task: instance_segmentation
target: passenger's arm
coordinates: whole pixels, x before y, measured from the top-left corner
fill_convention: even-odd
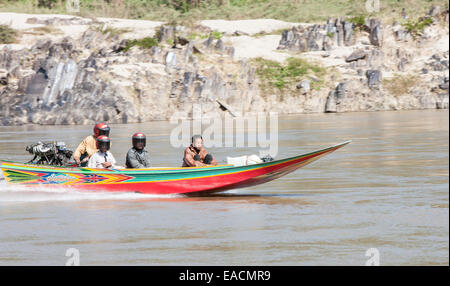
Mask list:
[[[96,163],[96,158],[95,154],[92,156],[91,156],[88,162],[88,168],[97,168]]]
[[[141,167],[143,168],[148,168],[152,166],[149,154],[147,152],[147,155],[145,157],[146,166]]]
[[[204,162],[204,161],[207,155],[211,156],[212,158],[211,162],[208,164],[206,164],[204,163],[203,166],[212,165],[218,165],[218,164],[215,158],[204,149],[202,149],[201,154],[202,161]]]
[[[75,161],[79,164],[81,163],[80,160],[81,155],[85,153],[86,151],[86,139],[84,139],[78,146],[73,154],[73,157]]]
[[[186,149],[184,154],[184,158],[185,162],[191,167],[195,167],[204,166],[206,165],[204,164],[199,161],[195,161],[191,152],[188,151],[188,149]]]
[[[127,154],[127,160],[131,167],[132,168],[144,168],[145,166],[140,163],[136,158],[136,154],[130,150]]]

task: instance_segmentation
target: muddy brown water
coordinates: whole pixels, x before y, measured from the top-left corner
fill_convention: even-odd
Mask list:
[[[349,265],[366,265],[366,251],[370,248],[378,249],[380,265],[449,265],[449,111],[411,111],[284,116],[279,118],[278,158],[304,153],[351,139],[351,144],[287,176],[266,184],[250,188],[233,190],[217,196],[196,198],[134,194],[81,193],[63,189],[50,191],[40,187],[31,190],[16,186],[8,186],[4,180],[0,180],[0,265],[64,265],[68,259],[65,255],[68,248],[79,249],[81,265]],[[23,162],[31,158],[24,150],[25,145],[41,140],[63,140],[73,149],[91,130],[90,126],[24,126],[20,127],[0,127],[0,158]],[[167,122],[153,122],[142,124],[113,125],[111,135],[113,142],[112,151],[121,164],[130,143],[130,134],[139,131],[146,133],[154,166],[179,166],[183,149],[170,147],[169,135],[174,126]],[[209,148],[220,161],[229,156],[255,153],[259,148],[243,147],[239,148]]]

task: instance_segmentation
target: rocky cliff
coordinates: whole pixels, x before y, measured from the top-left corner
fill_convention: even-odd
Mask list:
[[[175,26],[148,21],[103,19],[87,19],[69,16],[41,16],[0,13],[0,24],[6,24],[20,31],[19,43],[0,45],[0,125],[41,124],[91,124],[95,122],[126,123],[168,119],[172,117],[192,117],[193,109],[200,106],[203,116],[214,117],[229,112],[234,116],[245,116],[253,113],[274,111],[285,113],[367,111],[409,109],[448,108],[449,43],[448,36],[448,10],[434,7],[417,24],[384,24],[376,19],[366,19],[362,22],[347,18],[332,19],[322,24],[306,24],[284,23],[282,34],[274,33],[262,26],[259,31],[246,32],[245,28],[232,32],[200,23],[191,27]],[[299,82],[289,82],[285,88],[263,89],[266,78],[261,76],[260,67],[253,58],[265,58],[283,63],[289,57],[305,59],[326,70],[319,76],[306,72]]]

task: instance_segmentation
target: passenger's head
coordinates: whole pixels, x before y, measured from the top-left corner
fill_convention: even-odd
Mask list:
[[[96,145],[97,149],[103,153],[104,153],[110,149],[110,141],[109,137],[108,137],[104,135],[100,135],[96,140]]]
[[[107,136],[109,136],[110,131],[110,127],[107,124],[103,123],[99,123],[94,126],[94,137],[96,137],[96,138],[102,135]]]
[[[142,133],[135,133],[132,137],[132,143],[133,147],[137,150],[142,150],[146,145],[146,136]]]
[[[192,135],[191,143],[194,148],[198,150],[200,150],[203,146],[203,140],[201,135],[194,135],[193,137]]]

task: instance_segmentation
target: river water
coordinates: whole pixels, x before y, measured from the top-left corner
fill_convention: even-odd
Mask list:
[[[278,153],[277,158],[300,154],[352,139],[351,144],[293,173],[269,183],[252,188],[232,190],[221,196],[194,198],[180,196],[159,196],[128,193],[117,194],[76,192],[71,190],[47,190],[41,187],[31,190],[15,186],[8,186],[4,180],[0,180],[0,265],[65,265],[67,248],[75,248],[79,251],[80,265],[365,265],[366,260],[379,258],[380,265],[449,265],[449,115],[448,110],[410,111],[283,116],[279,118]],[[0,159],[23,161],[31,159],[24,149],[26,145],[41,140],[63,140],[73,149],[91,130],[90,126],[24,126],[20,127],[0,127]],[[130,143],[130,134],[139,131],[146,133],[154,166],[179,166],[183,149],[171,147],[169,137],[174,126],[167,122],[153,122],[142,124],[113,125],[111,136],[113,141],[112,150],[121,165]],[[221,161],[228,156],[255,153],[258,149],[253,147],[208,149]],[[371,257],[365,255],[370,248],[376,248]]]

